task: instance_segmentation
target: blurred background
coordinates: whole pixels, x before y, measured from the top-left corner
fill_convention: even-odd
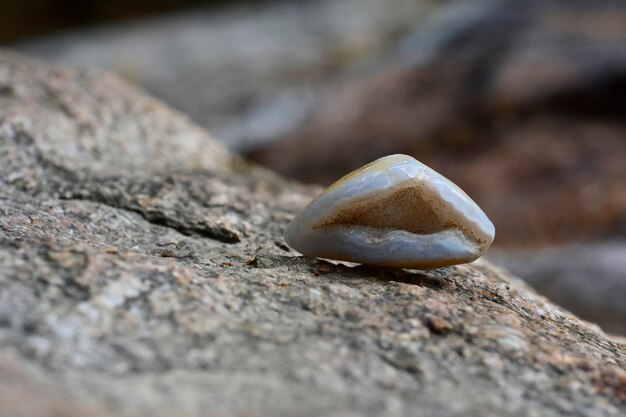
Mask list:
[[[499,234],[488,258],[514,272],[555,302],[612,333],[626,335],[626,3],[622,0],[437,0],[380,0],[236,1],[148,0],[129,2],[118,0],[0,0],[0,42],[26,54],[70,65],[114,71],[183,112],[232,149],[291,178],[325,185],[347,172],[387,153],[408,153],[434,168],[464,188],[495,222]]]

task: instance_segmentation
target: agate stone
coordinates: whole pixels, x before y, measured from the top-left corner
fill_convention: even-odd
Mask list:
[[[495,235],[495,227],[474,201],[454,183],[410,156],[397,154],[381,158],[347,175],[329,187],[304,208],[289,224],[285,233],[285,239],[288,245],[305,255],[374,265],[403,268],[428,269],[470,262],[481,256],[490,247]]]

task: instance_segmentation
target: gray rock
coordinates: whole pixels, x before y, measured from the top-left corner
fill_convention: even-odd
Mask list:
[[[316,105],[322,93],[333,89],[335,83],[347,71],[359,71],[388,45],[425,15],[433,2],[406,0],[315,0],[306,2],[294,1],[264,2],[254,5],[236,5],[219,10],[204,8],[154,17],[137,22],[114,24],[88,30],[81,30],[18,42],[14,47],[28,54],[68,64],[113,71],[144,86],[149,91],[189,115],[194,121],[216,133],[230,148],[240,150],[249,149],[267,141],[275,140],[298,128]]]
[[[289,182],[226,153],[222,147],[184,118],[114,77],[49,66],[3,51],[0,55],[0,416],[148,415],[153,416],[250,415],[295,416],[491,416],[621,416],[626,410],[626,357],[623,344],[544,299],[517,278],[483,261],[425,272],[375,269],[300,257],[285,246],[281,235],[289,219],[318,189]]]
[[[626,293],[626,243],[618,240],[611,241],[568,245],[538,249],[494,250],[489,255],[489,259],[504,266],[555,302],[582,317],[600,325],[606,331],[626,336],[626,304],[624,300]]]

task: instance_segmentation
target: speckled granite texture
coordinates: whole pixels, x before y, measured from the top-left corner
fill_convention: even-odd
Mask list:
[[[285,246],[281,234],[290,218],[319,190],[284,180],[234,157],[186,119],[114,77],[48,66],[2,50],[0,54],[0,416],[419,416],[621,416],[626,412],[625,346],[541,297],[515,277],[485,262],[430,271],[393,271],[341,265],[300,257]]]

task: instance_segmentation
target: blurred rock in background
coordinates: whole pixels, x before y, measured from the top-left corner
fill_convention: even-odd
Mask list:
[[[626,334],[626,314],[623,309],[625,270],[615,263],[626,250],[626,98],[626,2],[614,0],[497,1],[317,0],[305,2],[281,2],[245,3],[220,9],[199,9],[23,41],[12,45],[25,53],[76,65],[113,70],[140,84],[209,129],[228,146],[288,176],[307,181],[326,183],[379,156],[400,152],[411,154],[457,182],[485,209],[498,228],[496,259],[529,281],[542,292],[581,315],[619,333]],[[587,281],[580,275],[579,270],[589,271]],[[578,267],[568,268],[573,257]]]
[[[215,4],[232,3],[234,0],[136,0],[132,1],[122,0],[84,0],[80,1],[70,0],[0,0],[0,42],[7,42],[21,37],[47,33],[54,30],[65,29],[69,27],[83,27],[113,20],[139,18],[158,11],[162,12],[183,7],[200,4]]]
[[[223,9],[205,8],[159,16],[141,21],[121,23],[88,30],[81,30],[19,42],[13,46],[25,53],[73,65],[112,70],[144,86],[149,91],[190,116],[198,123],[206,127],[234,150],[250,150],[267,141],[280,139],[302,127],[306,117],[317,110],[319,97],[332,92],[339,79],[352,80],[367,72],[365,67],[372,66],[380,53],[393,46],[399,37],[424,17],[432,1],[393,0],[392,5],[386,0],[316,0],[304,2],[294,1],[244,3]],[[386,63],[376,62],[384,69]]]

